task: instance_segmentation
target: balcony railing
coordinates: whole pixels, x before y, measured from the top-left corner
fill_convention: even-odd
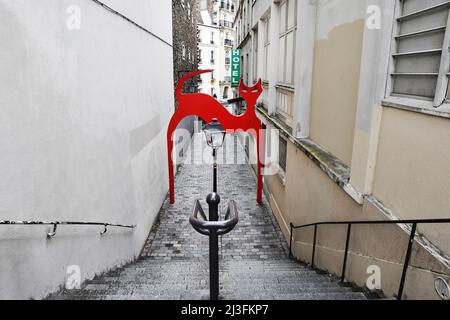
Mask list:
[[[222,27],[233,28],[233,23],[229,21],[224,20],[220,20],[219,22],[219,26]]]
[[[223,85],[229,85],[231,81],[231,77],[229,76],[225,76],[221,82],[220,80],[220,84]]]
[[[276,112],[279,117],[284,121],[286,125],[292,127],[293,121],[293,114],[294,92],[292,89],[286,87],[276,86]]]

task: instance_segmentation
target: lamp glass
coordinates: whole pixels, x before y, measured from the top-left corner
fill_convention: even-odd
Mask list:
[[[205,126],[204,131],[207,143],[209,147],[216,149],[222,147],[222,146],[224,142],[226,132],[224,128],[222,126],[217,120],[218,119],[213,119],[213,121]]]

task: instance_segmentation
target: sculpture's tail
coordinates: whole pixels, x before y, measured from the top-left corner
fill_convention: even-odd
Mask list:
[[[209,70],[200,70],[193,72],[187,74],[182,77],[179,81],[176,88],[176,97],[178,101],[180,100],[182,93],[182,89],[187,80],[201,74],[212,72],[214,70],[207,69]]]

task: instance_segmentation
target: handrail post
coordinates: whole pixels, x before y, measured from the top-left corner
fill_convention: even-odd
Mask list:
[[[219,300],[219,265],[218,242],[218,236],[216,230],[210,230],[209,245],[209,253],[210,275],[210,300]],[[220,202],[220,197],[215,193],[208,195],[207,201],[209,208],[209,221],[218,221],[219,216],[218,211],[218,206]]]
[[[412,249],[414,242],[415,235],[417,227],[417,222],[413,222],[412,228],[409,239],[408,246],[404,263],[402,275],[400,283],[399,292],[398,290],[397,300],[402,300],[404,285],[406,278],[407,271],[410,261]]]
[[[313,249],[311,263],[311,267],[314,268],[315,254],[316,245],[317,229],[317,224],[315,224],[314,227],[314,232]]]
[[[348,224],[347,233],[346,242],[344,259],[343,264],[341,279],[341,281],[343,284],[345,280],[345,276],[347,261],[348,253],[350,237],[352,225],[351,223]]]
[[[289,253],[289,258],[292,259],[293,257],[292,250],[293,234],[293,225],[294,224],[290,223],[290,236]]]

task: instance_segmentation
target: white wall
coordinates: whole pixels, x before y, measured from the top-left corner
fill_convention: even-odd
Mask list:
[[[167,192],[166,146],[165,139],[166,126],[173,110],[172,47],[89,0],[56,0],[22,1],[0,0],[0,107],[2,111],[0,121],[0,220],[52,220],[93,221],[130,224],[137,224],[137,228],[132,232],[111,228],[106,235],[100,237],[101,228],[60,226],[55,239],[47,240],[45,236],[50,227],[0,226],[0,298],[41,298],[63,285],[68,265],[81,266],[83,280],[135,258],[140,251]],[[171,43],[171,1],[145,0],[111,1],[109,3]],[[70,30],[66,27],[67,9],[72,3],[81,7],[81,30]]]

